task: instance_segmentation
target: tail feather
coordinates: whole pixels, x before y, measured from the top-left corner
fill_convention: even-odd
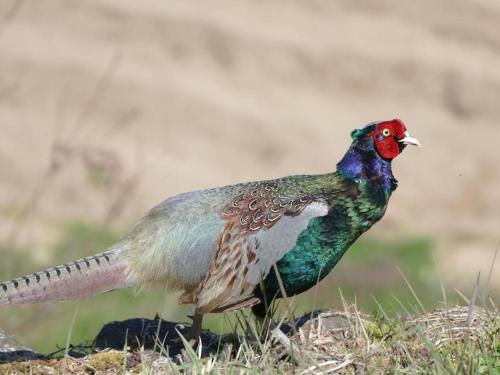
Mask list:
[[[130,287],[134,284],[130,277],[128,263],[118,249],[111,249],[105,252],[31,274],[5,282],[0,283],[0,305],[46,302],[83,298],[108,291]]]

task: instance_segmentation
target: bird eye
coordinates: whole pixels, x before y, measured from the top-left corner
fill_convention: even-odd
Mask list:
[[[388,128],[384,128],[382,131],[382,135],[386,137],[390,136],[391,133],[389,129]]]

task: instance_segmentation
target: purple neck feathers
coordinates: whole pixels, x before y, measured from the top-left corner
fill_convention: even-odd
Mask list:
[[[391,162],[380,157],[375,150],[371,149],[367,150],[360,148],[353,144],[343,158],[337,165],[337,171],[345,177],[355,180],[366,179],[372,181],[378,181],[384,190],[388,192],[395,190],[397,186],[397,182],[392,173]]]

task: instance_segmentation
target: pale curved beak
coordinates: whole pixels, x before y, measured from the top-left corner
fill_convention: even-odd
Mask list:
[[[400,142],[404,144],[417,146],[420,147],[421,147],[421,145],[419,141],[415,138],[410,135],[408,131],[406,131],[405,134],[404,138],[400,139],[398,142]]]

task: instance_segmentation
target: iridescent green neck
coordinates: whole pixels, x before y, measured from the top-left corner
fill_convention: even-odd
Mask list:
[[[323,186],[334,185],[324,189],[324,195],[331,207],[326,216],[314,218],[310,221],[307,228],[300,235],[295,245],[277,264],[283,284],[288,295],[298,294],[312,287],[329,273],[356,239],[367,230],[384,215],[388,201],[395,184],[390,168],[390,163],[363,150],[352,148],[339,164],[337,174],[327,175],[316,177],[313,181],[321,181]],[[275,272],[272,270],[264,282],[265,291],[256,290],[257,297],[270,299],[281,295]],[[368,161],[368,157],[375,158],[373,162]]]

